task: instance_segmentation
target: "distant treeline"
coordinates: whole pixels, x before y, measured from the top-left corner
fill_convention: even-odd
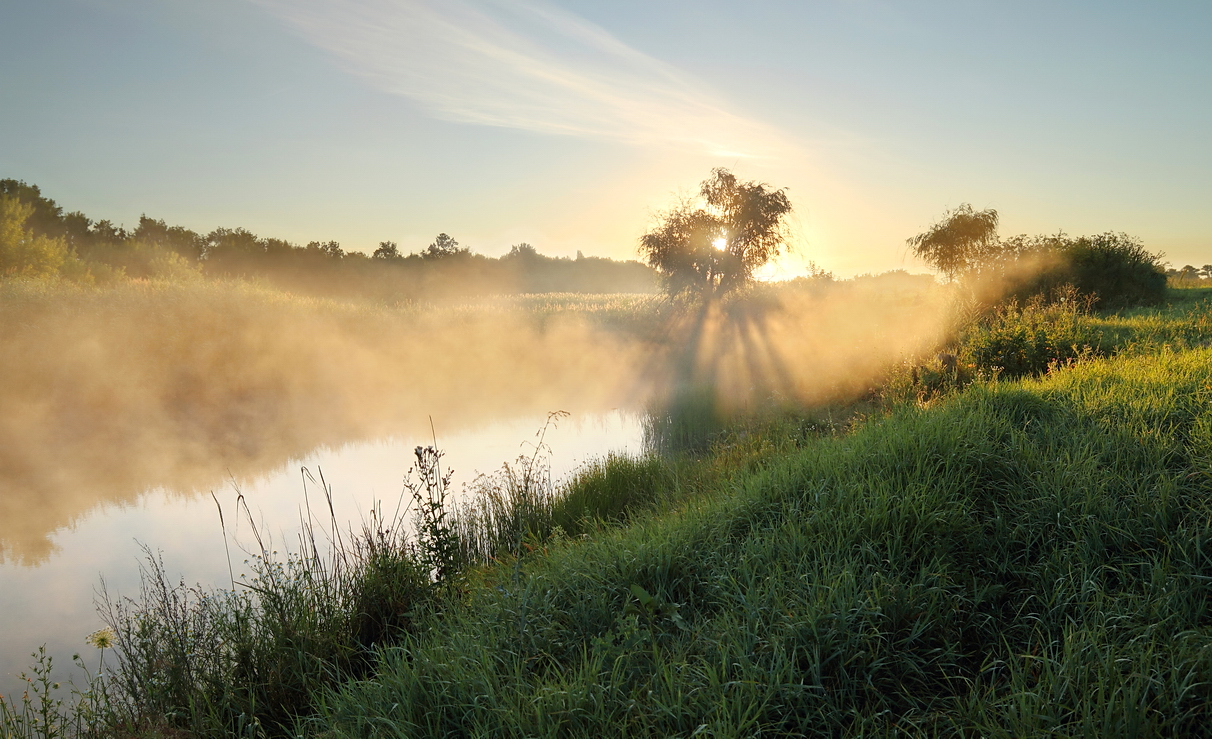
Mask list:
[[[1166,274],[1170,281],[1177,284],[1186,285],[1195,285],[1212,281],[1212,264],[1208,264],[1201,267],[1196,267],[1192,265],[1185,265],[1181,268],[1170,268],[1166,270]]]
[[[81,212],[67,212],[37,187],[15,179],[0,180],[0,215],[14,244],[0,249],[0,274],[62,274],[86,281],[102,282],[125,278],[182,278],[194,275],[263,279],[282,289],[320,295],[354,295],[388,300],[503,293],[580,292],[585,293],[656,292],[661,285],[654,270],[639,262],[578,255],[575,259],[543,256],[530,244],[516,244],[508,254],[496,259],[472,252],[443,232],[424,251],[403,256],[394,242],[383,241],[372,255],[343,249],[337,241],[314,241],[302,246],[281,239],[262,237],[242,228],[217,228],[206,235],[142,215],[132,231],[106,220],[94,221]]]

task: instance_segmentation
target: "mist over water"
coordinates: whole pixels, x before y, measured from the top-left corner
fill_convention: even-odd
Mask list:
[[[340,520],[356,525],[376,501],[395,502],[415,444],[437,441],[460,476],[493,472],[525,451],[550,410],[574,414],[553,439],[553,470],[562,474],[613,449],[641,455],[641,413],[653,400],[685,387],[706,388],[726,410],[744,411],[772,401],[808,404],[861,394],[890,366],[934,346],[944,333],[942,299],[936,290],[865,289],[857,283],[784,290],[729,304],[681,310],[650,296],[529,296],[421,306],[358,305],[300,298],[238,282],[124,285],[102,289],[13,281],[0,285],[0,473],[0,577],[5,593],[1,674],[8,676],[29,666],[28,653],[42,641],[57,646],[61,666],[101,622],[92,612],[92,598],[102,576],[131,595],[138,578],[136,539],[166,552],[168,570],[210,587],[228,584],[227,562],[212,490],[231,521],[238,487],[284,549],[290,549],[304,499],[299,466],[320,467],[343,501]]]
[[[608,410],[641,398],[646,392],[638,378],[639,345],[603,331],[589,332],[578,318],[564,315],[530,316],[491,306],[477,310],[378,310],[300,300],[235,285],[77,293],[53,299],[34,294],[18,306],[9,301],[0,334],[7,351],[0,358],[0,399],[5,411],[0,417],[0,558],[36,565],[54,552],[48,536],[104,503],[131,503],[146,488],[164,488],[186,493],[204,492],[229,478],[249,479],[318,447],[391,435],[428,437],[431,416],[447,429],[457,430],[519,415]]]
[[[598,412],[617,407],[640,408],[656,389],[686,382],[710,386],[727,405],[743,406],[772,395],[805,403],[862,390],[887,364],[936,342],[941,331],[939,306],[927,299],[894,300],[883,294],[838,288],[823,295],[791,294],[776,303],[672,312],[655,322],[643,317],[658,311],[644,303],[596,320],[593,311],[499,302],[436,308],[383,309],[300,299],[237,283],[163,287],[133,285],[104,291],[40,291],[33,286],[4,299],[0,366],[0,560],[36,565],[54,552],[48,536],[104,503],[132,503],[144,489],[163,488],[186,494],[204,492],[228,478],[249,479],[318,448],[391,435],[425,436],[432,417],[451,430],[547,411]]]

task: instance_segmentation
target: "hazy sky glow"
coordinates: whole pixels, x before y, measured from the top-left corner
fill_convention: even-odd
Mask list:
[[[418,251],[442,230],[477,251],[496,256],[523,240],[550,254],[592,253],[627,259],[655,214],[719,166],[789,190],[800,257],[785,266],[794,273],[807,258],[842,275],[920,265],[905,257],[904,240],[962,201],[1001,210],[1004,233],[1127,231],[1177,264],[1212,262],[1212,49],[1212,7],[1204,3],[802,1],[798,2],[443,0],[44,0],[0,6],[0,175],[34,182],[68,209],[133,225],[141,212],[201,231],[232,225],[297,241],[337,239],[348,248],[372,249],[382,239]]]
[[[542,134],[604,139],[637,145],[674,147],[727,158],[775,157],[788,149],[774,130],[726,110],[708,87],[656,59],[634,50],[603,30],[558,7],[519,2],[469,3],[450,0],[407,2],[388,0],[262,0],[263,5],[298,29],[305,38],[335,55],[344,67],[384,91],[414,99],[435,116],[450,121],[520,129]]]

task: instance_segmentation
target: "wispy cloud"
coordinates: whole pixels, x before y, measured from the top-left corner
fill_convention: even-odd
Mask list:
[[[729,157],[764,157],[785,154],[790,145],[772,128],[733,112],[702,84],[667,64],[631,48],[601,28],[557,7],[520,0],[256,0],[314,44],[336,56],[344,67],[382,89],[417,101],[435,116],[454,121],[522,129],[543,133],[618,140],[632,143],[686,148]]]

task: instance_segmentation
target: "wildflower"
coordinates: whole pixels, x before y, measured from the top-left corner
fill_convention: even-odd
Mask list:
[[[103,650],[112,647],[116,636],[114,632],[111,628],[105,628],[94,632],[86,637],[86,643]]]

